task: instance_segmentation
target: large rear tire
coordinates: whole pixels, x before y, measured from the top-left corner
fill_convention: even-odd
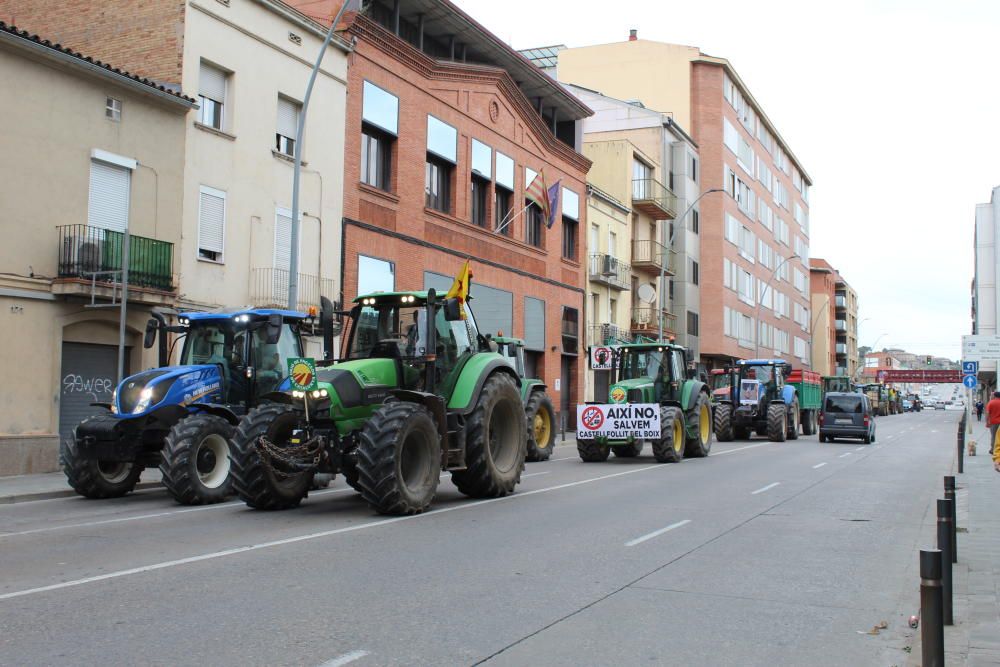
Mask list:
[[[555,425],[554,410],[551,401],[544,391],[535,391],[530,396],[525,409],[527,421],[527,451],[526,460],[533,462],[549,460],[554,449],[555,437]]]
[[[799,404],[796,398],[791,407],[791,412],[788,416],[789,423],[788,427],[787,438],[789,440],[797,440],[799,436],[800,426],[800,417]]]
[[[375,511],[381,514],[408,515],[423,512],[432,502],[439,483],[441,467],[440,435],[430,412],[422,405],[406,401],[395,401],[381,405],[365,424],[359,436],[357,473],[362,496]]]
[[[700,391],[693,410],[687,415],[688,427],[688,433],[693,431],[696,435],[686,439],[684,455],[688,457],[698,458],[708,456],[711,449],[712,439],[712,415],[709,397],[704,393]]]
[[[603,445],[592,439],[584,440],[577,439],[577,446],[578,454],[583,462],[603,462],[607,460],[610,454],[611,448],[607,444]]]
[[[816,433],[816,412],[813,410],[806,410],[804,413],[804,418],[801,423],[802,427],[802,434],[805,436],[810,436]]]
[[[466,420],[466,470],[452,472],[451,479],[463,494],[476,498],[500,497],[511,493],[519,482],[524,466],[527,443],[527,437],[520,394],[510,377],[500,372],[489,377],[483,385],[476,407]]]
[[[103,461],[81,456],[74,432],[63,444],[60,454],[60,462],[69,484],[81,496],[94,499],[104,499],[124,496],[134,490],[143,469],[139,464],[132,462],[119,462]]]
[[[734,433],[732,421],[732,405],[728,403],[719,403],[715,406],[713,418],[714,430],[716,438],[721,442],[728,442],[734,440]]]
[[[165,438],[160,466],[164,486],[177,502],[187,505],[213,504],[224,501],[232,492],[230,449],[229,443],[235,428],[222,417],[205,413],[194,413],[183,418],[172,427]]]
[[[287,446],[293,433],[301,424],[301,417],[290,405],[267,403],[253,409],[242,419],[230,442],[232,461],[231,475],[236,493],[250,507],[263,510],[281,510],[297,507],[308,494],[313,476],[312,472],[302,472],[285,475],[276,473],[271,464],[263,459],[257,448],[258,441],[263,436],[276,447]]]
[[[685,441],[683,414],[678,408],[661,406],[661,438],[652,442],[654,456],[657,461],[663,463],[674,463],[682,461],[684,455]]]
[[[637,441],[632,443],[623,445],[615,445],[610,448],[617,458],[633,458],[638,456],[641,454],[643,447],[643,441]]]
[[[767,421],[767,436],[770,441],[777,442],[785,442],[788,432],[787,407],[779,401],[772,401],[768,406],[766,419]]]

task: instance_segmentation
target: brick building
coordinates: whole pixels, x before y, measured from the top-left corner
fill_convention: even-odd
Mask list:
[[[528,351],[528,369],[547,383],[558,409],[572,418],[581,393],[584,262],[582,231],[586,229],[585,177],[590,163],[579,151],[582,119],[591,113],[587,107],[447,0],[404,0],[396,2],[368,2],[363,13],[346,12],[342,28],[344,37],[355,45],[348,72],[342,272],[345,301],[368,291],[428,287],[447,288],[466,256],[473,260],[472,307],[481,331],[524,337]],[[526,207],[524,190],[539,173],[547,185],[562,184],[554,224],[548,229],[537,206]],[[333,17],[340,2],[291,1],[315,17]]]
[[[858,296],[840,273],[825,260],[818,258],[810,258],[810,290],[813,315],[812,326],[812,368],[823,375],[855,376],[859,368],[858,347]]]

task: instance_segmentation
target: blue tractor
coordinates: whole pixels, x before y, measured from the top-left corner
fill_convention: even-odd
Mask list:
[[[730,376],[730,390],[728,396],[717,396],[713,418],[716,436],[719,441],[727,441],[748,439],[752,431],[773,441],[783,441],[797,438],[799,430],[799,400],[795,386],[786,382],[791,370],[791,364],[781,359],[752,359],[737,361],[735,367],[727,369]]]
[[[168,325],[162,314],[154,313],[146,328],[144,346],[150,349],[159,335],[159,367],[124,378],[112,395],[111,404],[95,404],[107,410],[81,422],[61,449],[61,464],[70,484],[77,493],[90,498],[120,497],[133,490],[144,468],[159,466],[166,489],[179,503],[196,505],[222,502],[231,492],[229,440],[241,418],[267,394],[287,387],[287,358],[303,356],[301,329],[312,321],[308,314],[288,310],[256,309],[232,312],[180,313],[177,325]],[[323,299],[324,342],[332,340],[332,303]],[[167,365],[172,347],[168,343],[168,332],[183,342],[179,365]]]

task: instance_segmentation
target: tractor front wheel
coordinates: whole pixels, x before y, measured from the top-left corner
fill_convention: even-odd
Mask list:
[[[678,408],[662,406],[661,411],[661,436],[659,440],[653,441],[653,451],[655,459],[662,463],[674,463],[679,462],[684,458],[685,440],[683,414]]]
[[[787,408],[783,403],[776,401],[769,403],[766,416],[767,424],[767,436],[770,441],[777,442],[785,442],[788,432]]]
[[[242,420],[231,439],[232,469],[231,473],[235,490],[241,499],[252,508],[266,510],[281,510],[297,507],[308,494],[313,478],[313,472],[289,472],[275,469],[273,462],[264,458],[259,447],[260,438],[266,438],[270,446],[277,448],[290,448],[293,435],[301,426],[301,416],[288,404],[267,403],[251,410]]]
[[[519,482],[524,466],[527,444],[527,437],[520,394],[513,381],[509,376],[499,373],[489,377],[482,387],[476,407],[466,420],[466,470],[452,472],[452,481],[463,494],[477,498],[501,497],[511,493]]]
[[[379,514],[408,515],[420,513],[430,505],[436,493],[440,477],[441,462],[440,437],[432,415],[424,405],[406,401],[395,401],[381,405],[365,424],[359,436],[357,473],[362,498]]]
[[[734,440],[734,433],[732,421],[732,405],[728,403],[718,403],[714,410],[713,421],[715,436],[721,442],[728,442]]]
[[[552,454],[555,442],[555,426],[554,411],[551,401],[544,391],[535,391],[530,396],[525,409],[527,421],[527,451],[526,460],[532,462],[548,460]]]
[[[132,462],[104,461],[82,456],[79,450],[74,433],[64,442],[60,457],[63,471],[66,475],[70,486],[79,494],[87,498],[98,499],[121,497],[133,491],[143,470],[142,466]]]
[[[796,399],[791,406],[791,411],[787,418],[789,422],[787,436],[788,440],[797,440],[799,436],[800,418],[799,404]]]
[[[187,505],[211,504],[221,502],[230,494],[232,485],[229,441],[234,429],[228,421],[221,417],[204,413],[196,413],[183,418],[172,427],[165,438],[160,466],[164,486],[177,502]]]
[[[688,432],[694,432],[695,436],[687,438],[685,446],[685,456],[698,458],[708,456],[712,442],[712,415],[709,397],[704,393],[700,392],[694,407],[687,416],[688,424]]]

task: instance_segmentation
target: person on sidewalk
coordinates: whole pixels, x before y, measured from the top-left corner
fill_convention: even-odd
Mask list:
[[[1000,425],[1000,391],[994,391],[993,396],[986,406],[987,418],[987,425],[990,429],[991,436],[990,441],[990,454],[993,454],[995,448],[994,444],[996,439],[997,430]]]
[[[977,417],[977,421],[981,421],[984,408],[984,405],[981,399],[976,401],[975,408]]]

